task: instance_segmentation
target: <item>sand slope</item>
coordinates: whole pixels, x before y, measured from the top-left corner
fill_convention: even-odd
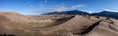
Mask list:
[[[105,17],[92,16],[84,15],[56,15],[52,16],[54,15],[49,16],[51,15],[48,15],[44,16],[46,15],[40,16],[26,16],[19,14],[15,12],[2,12],[4,11],[0,12],[0,34],[2,34],[6,33],[8,35],[23,36],[118,36],[118,27],[117,29],[118,25],[118,20],[116,19],[109,18]],[[45,17],[48,16],[50,17]]]

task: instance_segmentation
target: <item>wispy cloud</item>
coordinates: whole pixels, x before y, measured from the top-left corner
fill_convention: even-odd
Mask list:
[[[44,6],[43,2],[42,4],[41,2],[39,5],[40,8],[43,8]]]
[[[30,7],[33,7],[33,5],[29,3],[26,4]]]
[[[77,8],[85,6],[86,5],[74,5],[70,8]]]
[[[34,9],[29,11],[33,12],[44,13],[45,13],[57,11],[61,11],[68,10],[76,8],[83,7],[85,5],[74,5],[70,7],[65,7],[64,5],[66,4],[64,4],[56,5],[59,7],[57,8],[45,9]]]
[[[54,5],[54,7],[64,7],[66,5],[64,3],[59,5]]]
[[[70,9],[63,6],[62,6],[58,8],[46,9],[34,9],[29,11],[31,11],[41,13],[45,13],[57,11],[62,11],[68,9]]]
[[[44,8],[46,3],[49,1],[45,0],[44,1],[39,3],[39,7],[42,8]]]

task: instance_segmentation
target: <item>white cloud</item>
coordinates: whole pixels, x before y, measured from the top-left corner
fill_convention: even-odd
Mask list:
[[[45,13],[57,11],[62,11],[72,9],[82,7],[85,5],[74,5],[70,7],[65,7],[64,5],[66,4],[59,4],[61,5],[57,5],[57,8],[45,9],[34,9],[29,11],[34,12]],[[41,5],[40,3],[40,7],[43,7],[42,3]]]
[[[114,12],[118,12],[118,11],[114,10],[112,10],[104,8],[103,10],[106,11]]]
[[[74,5],[70,8],[77,8],[85,6],[86,5]]]
[[[30,7],[32,7],[34,6],[30,3],[28,3],[26,4]]]
[[[54,5],[54,7],[61,7],[65,6],[65,4],[62,4],[58,5]]]
[[[40,8],[44,8],[45,7],[44,3],[45,5],[48,1],[49,0],[44,0],[44,1],[39,3],[38,5]],[[25,4],[31,7],[33,7],[33,4],[29,3],[27,3]]]
[[[63,6],[62,6],[58,8],[46,9],[35,9],[30,11],[36,12],[45,13],[57,11],[62,11],[68,9],[70,9]]]
[[[45,5],[41,3],[40,2],[39,7],[43,8],[44,6]]]
[[[45,6],[44,4],[45,4],[49,1],[45,0],[44,1],[39,3],[39,7],[42,8],[46,7]]]

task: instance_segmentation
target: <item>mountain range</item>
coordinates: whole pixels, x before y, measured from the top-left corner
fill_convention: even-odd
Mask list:
[[[96,16],[100,16],[113,18],[118,19],[118,12],[112,11],[104,10],[98,13],[90,13],[87,11],[75,10],[71,10],[73,11],[67,11],[57,12],[53,12],[42,14],[43,15],[56,15],[61,14],[74,15],[85,15]]]

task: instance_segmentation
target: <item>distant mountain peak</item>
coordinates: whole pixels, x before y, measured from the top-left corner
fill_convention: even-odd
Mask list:
[[[118,11],[112,10],[105,9],[101,12],[118,12]]]
[[[55,12],[47,13],[43,14],[46,15],[57,14],[64,14],[75,15],[79,14],[82,15],[86,15],[84,14],[88,15],[90,13],[88,11],[76,10],[72,10],[71,11],[67,11]]]
[[[76,11],[76,12],[80,12],[91,13],[89,14],[93,13],[91,11],[83,10],[73,10],[73,12]]]

